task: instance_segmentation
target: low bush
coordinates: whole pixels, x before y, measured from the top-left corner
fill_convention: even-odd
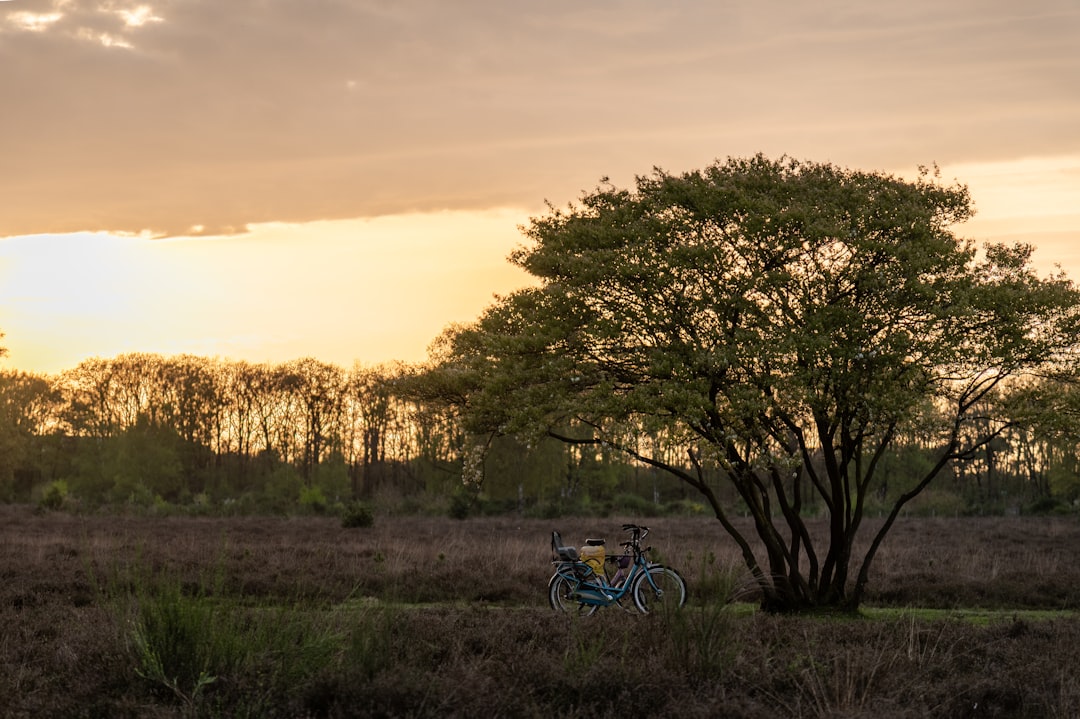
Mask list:
[[[40,508],[54,511],[59,510],[64,506],[68,496],[68,490],[67,483],[63,480],[57,480],[50,483],[43,493],[39,503]]]
[[[351,502],[345,506],[342,512],[342,519],[341,524],[343,528],[368,528],[374,526],[375,518],[373,512],[367,505],[361,502]]]

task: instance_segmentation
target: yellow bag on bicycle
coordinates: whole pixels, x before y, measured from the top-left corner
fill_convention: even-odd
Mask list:
[[[606,552],[603,539],[598,540],[586,539],[586,545],[581,547],[579,551],[580,560],[586,564],[592,569],[596,576],[595,577],[589,576],[587,581],[606,584],[606,580],[604,567]]]

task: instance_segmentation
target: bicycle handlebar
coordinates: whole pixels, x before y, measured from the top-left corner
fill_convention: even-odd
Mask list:
[[[623,530],[631,533],[631,540],[620,542],[620,546],[633,550],[637,554],[646,553],[651,550],[651,546],[642,550],[641,546],[641,542],[649,533],[649,528],[633,524],[623,524]]]

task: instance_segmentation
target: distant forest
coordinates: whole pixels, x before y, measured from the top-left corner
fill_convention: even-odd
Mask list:
[[[459,518],[478,513],[519,512],[533,516],[626,513],[642,516],[706,512],[695,491],[673,478],[608,449],[569,445],[551,439],[528,445],[507,437],[481,438],[480,472],[462,471],[478,439],[465,436],[452,406],[425,404],[408,391],[409,365],[343,368],[309,358],[273,365],[181,355],[125,354],[112,359],[92,359],[53,377],[8,370],[0,374],[0,502],[37,503],[43,508],[94,511],[99,509],[186,514],[342,513],[359,503],[380,513],[448,513]],[[1025,409],[1026,418],[960,462],[911,503],[910,512],[941,515],[1080,512],[1080,420],[1060,412],[1045,418]],[[883,507],[910,486],[933,459],[935,448],[914,434],[903,437],[885,460],[875,498]],[[718,481],[729,506],[738,507],[738,499]],[[1053,390],[1061,397],[1077,391],[1064,385]]]

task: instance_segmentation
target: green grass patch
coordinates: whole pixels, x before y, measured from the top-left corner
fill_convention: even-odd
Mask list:
[[[1019,620],[1035,622],[1062,619],[1080,619],[1080,612],[1074,610],[1009,609],[956,608],[948,609],[909,607],[863,607],[858,614],[869,619],[885,620],[912,619],[925,622],[956,621],[963,622],[976,626],[986,626],[997,623],[1005,623]]]

